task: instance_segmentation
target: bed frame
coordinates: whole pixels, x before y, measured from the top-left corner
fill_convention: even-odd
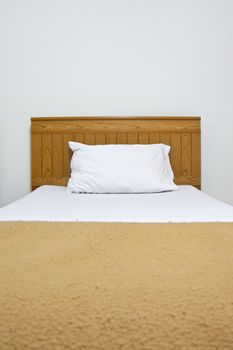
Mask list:
[[[70,174],[70,161],[72,154],[68,146],[68,141],[76,141],[92,145],[97,144],[139,144],[162,143],[171,145],[170,159],[175,176],[175,182],[178,184],[189,184],[201,189],[201,159],[200,136],[200,117],[48,117],[44,118],[31,118],[31,145],[32,167],[32,190],[44,184],[55,185],[66,185]]]

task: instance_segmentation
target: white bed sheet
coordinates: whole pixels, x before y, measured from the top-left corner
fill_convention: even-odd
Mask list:
[[[75,221],[110,222],[229,222],[233,222],[233,206],[227,204],[215,199],[191,186],[179,186],[177,191],[159,193],[145,194],[72,194],[66,192],[66,187],[56,186],[43,186],[19,200],[7,206],[0,209],[0,221]]]

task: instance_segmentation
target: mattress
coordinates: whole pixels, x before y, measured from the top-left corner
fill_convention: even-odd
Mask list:
[[[27,195],[21,199],[7,206],[0,209],[0,221],[65,221],[96,222],[159,222],[163,223],[176,222],[233,222],[233,207],[206,194],[191,186],[178,186],[177,191],[159,193],[143,194],[75,194],[67,193],[66,187],[58,186],[46,186],[41,187]]]

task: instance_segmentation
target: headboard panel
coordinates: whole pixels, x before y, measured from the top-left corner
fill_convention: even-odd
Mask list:
[[[163,143],[171,145],[171,149],[170,158],[175,176],[175,182],[178,184],[188,184],[201,188],[201,160],[200,137],[200,117],[48,117],[46,118],[31,118],[32,190],[44,184],[59,185],[66,185],[70,174],[70,161],[72,154],[68,146],[68,141],[76,141],[88,144],[138,144]]]

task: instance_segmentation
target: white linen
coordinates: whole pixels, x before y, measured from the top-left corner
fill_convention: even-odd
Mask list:
[[[141,145],[143,144],[129,145],[123,145],[119,144],[109,145],[87,145],[75,142],[69,142],[69,145],[73,152],[71,163],[71,176],[69,180],[67,188],[69,192],[84,193],[146,193],[168,191],[178,189],[173,180],[173,175],[168,156],[170,150],[170,146],[159,144]]]
[[[16,221],[20,220],[29,221],[84,221],[107,222],[213,222],[233,221],[233,206],[227,204],[211,197],[191,186],[178,186],[177,191],[148,194],[77,194],[67,193],[66,187],[54,186],[43,186],[19,200],[7,206],[0,209],[0,221]]]

